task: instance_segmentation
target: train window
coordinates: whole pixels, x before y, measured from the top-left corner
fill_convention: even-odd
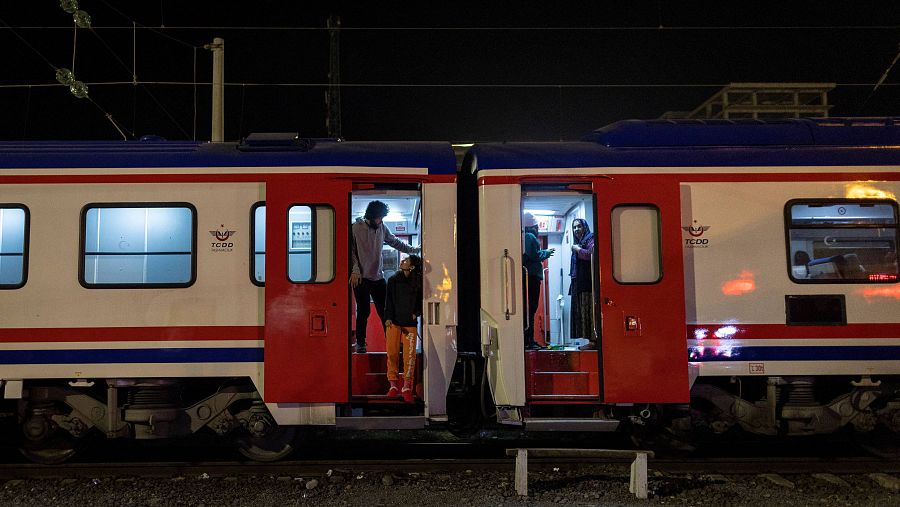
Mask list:
[[[896,283],[898,278],[897,244],[898,212],[896,202],[884,200],[795,200],[787,203],[785,209],[788,249],[788,272],[791,279],[798,283]]]
[[[296,283],[322,283],[332,281],[334,276],[334,258],[335,216],[334,209],[329,206],[317,205],[293,205],[288,210],[287,234],[288,256],[288,279]]]
[[[251,279],[256,285],[263,286],[265,281],[265,249],[266,229],[265,225],[266,221],[266,207],[264,203],[256,203],[251,210],[252,216],[252,221],[251,225],[253,238],[251,256]]]
[[[185,203],[125,203],[119,204],[91,204],[82,209],[82,262],[80,268],[80,280],[83,286],[90,288],[131,288],[186,287],[192,284],[195,279],[196,225],[196,211],[192,205]]]
[[[29,216],[27,208],[18,204],[5,204],[0,206],[0,289],[14,289],[24,286],[27,270],[27,253]]]
[[[650,284],[658,282],[662,277],[659,209],[652,205],[620,205],[613,209],[611,215],[612,237],[611,245],[612,249],[613,274],[616,281],[623,284]]]

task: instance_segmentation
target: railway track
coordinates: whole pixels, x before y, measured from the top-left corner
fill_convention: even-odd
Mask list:
[[[374,472],[388,470],[397,473],[434,473],[467,471],[512,471],[514,466],[513,458],[492,458],[488,459],[425,459],[284,461],[273,463],[226,461],[192,462],[73,463],[53,466],[33,464],[13,463],[0,465],[0,480],[21,479],[91,478],[166,477],[206,476],[211,477],[267,476],[288,477],[327,475],[331,470],[346,473]],[[826,473],[847,475],[877,473],[900,473],[900,462],[866,458],[755,458],[666,459],[650,459],[648,467],[651,472],[680,474],[750,475],[772,473],[785,475]],[[542,459],[532,458],[529,467],[534,471],[553,469],[575,469],[587,467],[626,463],[628,460],[596,459]]]

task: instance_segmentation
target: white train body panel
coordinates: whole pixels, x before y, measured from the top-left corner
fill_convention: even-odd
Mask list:
[[[167,184],[145,183],[105,183],[101,184],[64,184],[0,185],[0,202],[24,203],[30,210],[29,270],[27,284],[13,291],[0,291],[0,325],[4,328],[39,328],[157,327],[188,326],[263,326],[263,289],[252,284],[249,277],[250,209],[253,204],[265,199],[264,185],[256,183],[189,183]],[[130,203],[188,202],[197,208],[196,282],[187,288],[89,289],[81,286],[78,281],[81,209],[89,203]],[[215,239],[209,232],[224,226],[237,232],[228,240],[234,245],[225,251],[210,246]]]
[[[745,182],[733,183],[718,182],[714,183],[685,183],[681,185],[683,226],[695,223],[709,227],[702,237],[709,240],[709,244],[696,247],[685,245],[686,318],[688,325],[723,324],[785,324],[784,294],[843,294],[846,298],[847,323],[896,323],[900,317],[900,292],[895,285],[853,283],[797,284],[788,277],[788,256],[786,251],[784,207],[792,199],[823,199],[844,198],[850,185],[846,182]],[[900,181],[865,182],[871,187],[900,196]],[[753,281],[753,291],[728,291],[726,284],[736,280]]]

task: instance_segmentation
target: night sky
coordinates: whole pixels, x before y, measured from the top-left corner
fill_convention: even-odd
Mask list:
[[[129,138],[152,134],[171,139],[210,139],[210,90],[212,55],[202,47],[217,36],[225,39],[225,138],[232,141],[253,132],[295,132],[304,137],[326,137],[324,98],[328,81],[329,34],[324,28],[329,14],[340,15],[342,135],[347,140],[445,140],[457,142],[520,140],[571,140],[614,121],[633,118],[651,119],[671,110],[692,110],[729,82],[837,82],[829,98],[833,116],[900,116],[900,64],[893,68],[880,88],[872,90],[900,50],[900,8],[892,1],[710,2],[633,1],[621,2],[366,2],[361,4],[259,0],[251,2],[157,0],[144,1],[80,0],[79,7],[91,14],[93,30],[78,29],[74,68],[76,78],[89,84],[91,101],[73,97],[65,86],[55,84],[54,67],[73,68],[73,21],[56,0],[1,0],[0,5],[0,45],[4,56],[0,74],[0,140],[122,139],[105,114],[117,120]],[[131,84],[135,66],[138,86]]]

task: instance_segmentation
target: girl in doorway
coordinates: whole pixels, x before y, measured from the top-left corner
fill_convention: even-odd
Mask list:
[[[390,383],[390,388],[387,394],[390,397],[402,396],[405,402],[410,403],[414,402],[417,327],[417,319],[422,313],[422,259],[416,255],[411,255],[400,262],[400,270],[387,281],[385,312],[385,322],[387,333],[387,376]],[[400,385],[398,361],[400,354],[401,336],[403,343],[404,382]]]

